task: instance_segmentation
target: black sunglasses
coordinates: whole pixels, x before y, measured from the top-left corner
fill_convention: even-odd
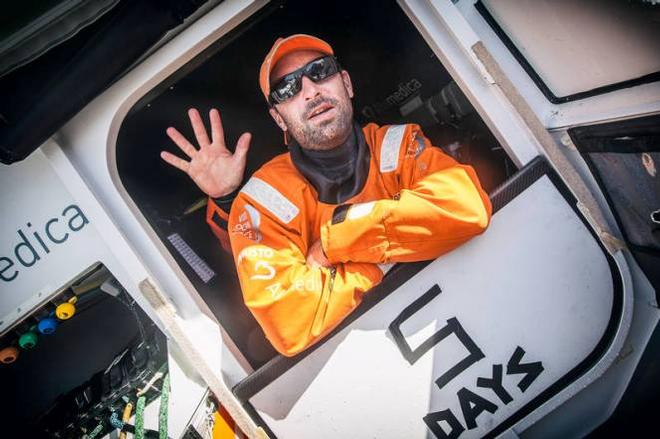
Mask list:
[[[296,95],[302,89],[302,77],[305,76],[315,83],[325,79],[341,71],[341,67],[334,56],[326,56],[314,60],[278,80],[271,88],[268,101],[271,106],[282,103]]]

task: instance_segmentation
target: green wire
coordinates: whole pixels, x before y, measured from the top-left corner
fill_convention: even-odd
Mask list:
[[[159,439],[168,439],[168,409],[170,386],[170,377],[167,373],[163,379],[163,381],[159,410]]]
[[[144,412],[146,400],[146,396],[142,396],[138,397],[136,406],[135,419],[135,426],[134,439],[144,439]]]

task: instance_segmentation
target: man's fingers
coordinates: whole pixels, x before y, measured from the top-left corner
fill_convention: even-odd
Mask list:
[[[314,268],[319,268],[323,267],[328,268],[332,267],[332,263],[331,265],[326,259],[320,257],[318,253],[313,253],[315,254],[310,253],[307,257],[306,259],[306,263],[309,267]]]
[[[178,157],[171,153],[166,151],[162,151],[160,155],[162,159],[171,165],[177,168],[186,173],[188,173],[189,164],[190,163]]]
[[[197,109],[191,107],[188,111],[189,118],[197,141],[201,148],[207,147],[210,143],[204,124],[199,113]]]
[[[317,259],[312,247],[306,257],[306,264],[312,268],[317,268],[321,267],[321,265]]]
[[[234,153],[237,158],[244,162],[250,145],[251,139],[251,133],[247,132],[241,135],[238,140],[236,148]]]
[[[329,268],[333,265],[328,261],[323,251],[322,245],[319,239],[312,244],[308,250],[308,254],[306,258],[306,264],[313,268],[324,267]]]
[[[225,143],[224,136],[224,132],[220,115],[219,111],[216,108],[211,109],[209,114],[210,118],[213,144],[226,148]]]
[[[172,127],[169,127],[166,131],[169,138],[187,155],[192,158],[197,152],[195,148],[179,131]]]

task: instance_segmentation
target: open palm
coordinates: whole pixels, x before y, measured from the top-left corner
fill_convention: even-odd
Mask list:
[[[198,111],[193,108],[188,113],[199,148],[195,148],[179,131],[171,126],[165,131],[172,141],[189,157],[191,161],[186,161],[167,151],[161,151],[161,158],[168,163],[186,173],[204,193],[214,198],[229,194],[238,188],[242,180],[251,137],[251,133],[243,133],[238,140],[233,155],[226,147],[220,114],[217,109],[212,109],[209,114],[211,123],[211,140],[209,140],[206,129]]]

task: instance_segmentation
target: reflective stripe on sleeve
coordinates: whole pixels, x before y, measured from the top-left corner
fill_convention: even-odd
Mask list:
[[[250,179],[240,191],[249,196],[254,200],[284,223],[287,224],[297,216],[300,209],[289,200],[276,189],[266,182],[256,177],[251,177]]]
[[[396,170],[398,166],[399,153],[405,130],[405,125],[391,125],[388,129],[383,139],[380,154],[380,172],[390,172]]]

